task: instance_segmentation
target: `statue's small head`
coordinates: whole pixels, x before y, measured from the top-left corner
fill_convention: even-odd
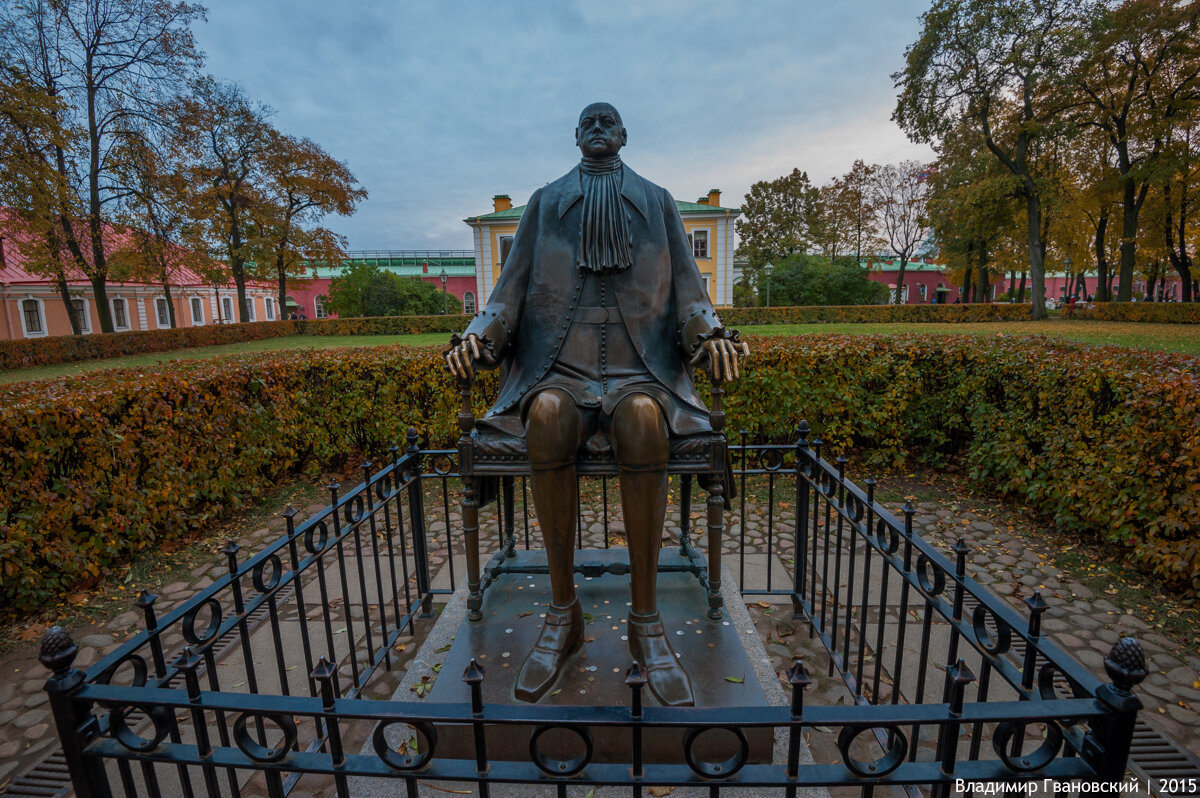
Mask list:
[[[575,133],[577,145],[586,158],[601,158],[616,155],[627,142],[627,133],[618,111],[609,103],[600,102],[590,104],[581,112]]]

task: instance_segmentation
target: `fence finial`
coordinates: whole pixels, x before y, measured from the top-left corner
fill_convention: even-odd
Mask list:
[[[68,633],[61,626],[52,626],[43,637],[38,658],[41,663],[53,672],[54,676],[60,680],[66,677],[78,653],[78,648]]]
[[[1147,676],[1145,657],[1140,643],[1133,637],[1121,637],[1112,647],[1108,656],[1104,661],[1104,667],[1114,686],[1122,692],[1129,693],[1132,688],[1144,680]]]

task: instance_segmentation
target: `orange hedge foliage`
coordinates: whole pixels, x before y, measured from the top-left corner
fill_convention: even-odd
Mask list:
[[[719,311],[722,321],[729,326],[762,324],[845,323],[944,323],[1030,320],[1031,305],[1014,303],[982,303],[976,304],[942,305],[922,304],[900,305],[820,306],[754,308],[726,308]]]
[[[1108,321],[1169,323],[1200,324],[1200,303],[1158,302],[1091,303],[1092,307],[1077,305],[1063,307],[1064,316],[1077,319]]]
[[[0,510],[0,597],[14,609],[33,610],[140,550],[207,528],[226,511],[301,471],[322,469],[360,453],[379,460],[412,424],[430,445],[446,446],[456,438],[457,395],[436,349],[395,346],[245,355],[173,363],[158,369],[102,371],[79,377],[13,385],[0,391],[0,476],[6,495]],[[1176,586],[1200,585],[1200,363],[1195,358],[1016,336],[910,336],[812,336],[756,339],[749,373],[728,392],[728,430],[759,440],[794,441],[796,424],[807,418],[832,453],[860,448],[868,463],[899,462],[912,455],[937,463],[961,456],[975,477],[1052,516],[1061,530],[1115,541],[1137,562]],[[493,372],[475,396],[481,414],[496,394]],[[867,472],[851,465],[856,480]]]

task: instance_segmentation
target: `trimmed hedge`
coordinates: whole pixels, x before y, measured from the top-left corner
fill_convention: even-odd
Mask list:
[[[976,304],[942,305],[923,304],[901,305],[817,306],[756,308],[726,308],[719,311],[722,321],[729,326],[745,325],[825,323],[950,323],[1030,320],[1031,305],[1014,303],[982,303]]]
[[[448,446],[456,436],[457,395],[436,349],[396,346],[244,355],[180,362],[154,370],[119,369],[66,379],[14,385],[0,392],[0,474],[6,499],[0,510],[0,596],[13,610],[35,610],[140,550],[205,529],[230,509],[301,471],[318,471],[358,454],[381,459],[411,424],[433,446]],[[860,448],[868,464],[900,463],[910,454],[936,464],[960,455],[976,479],[1012,494],[1051,516],[1062,531],[1108,539],[1125,547],[1129,558],[1175,587],[1200,587],[1200,362],[1191,357],[1005,335],[987,337],[907,335],[890,336],[820,336],[756,338],[749,374],[730,389],[727,407],[731,434],[745,428],[755,440],[791,441],[799,419],[807,418],[830,454]],[[496,393],[492,372],[476,394],[477,413],[483,413]]]
[[[300,322],[299,333],[315,335],[392,335],[443,332],[448,334],[463,331],[470,322],[472,316],[460,314],[450,315],[376,317],[333,319]]]
[[[1200,303],[1160,302],[1140,302],[1129,302],[1090,303],[1092,307],[1084,305],[1068,305],[1063,307],[1063,315],[1067,318],[1089,320],[1129,322],[1200,324]]]
[[[15,369],[139,354],[209,346],[293,335],[297,333],[297,321],[264,322],[210,325],[169,329],[82,335],[69,335],[17,340],[0,340],[0,370]]]

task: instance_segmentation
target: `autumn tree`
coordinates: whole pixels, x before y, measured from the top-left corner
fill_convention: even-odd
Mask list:
[[[910,160],[899,163],[873,166],[874,173],[870,185],[871,205],[875,208],[877,228],[885,246],[900,260],[894,304],[902,304],[905,273],[908,261],[921,249],[929,234],[926,211],[928,167],[917,161]]]
[[[63,100],[61,125],[80,129],[80,146],[56,149],[54,165],[73,197],[68,206],[82,208],[84,219],[81,225],[66,223],[65,243],[79,269],[91,282],[102,332],[113,331],[106,291],[108,272],[106,243],[108,214],[125,190],[114,172],[113,149],[123,131],[133,124],[159,124],[163,102],[200,62],[189,27],[204,14],[201,6],[167,0],[33,0],[0,9],[0,59],[49,95]]]
[[[319,223],[328,214],[349,215],[367,194],[345,164],[336,160],[310,139],[292,137],[269,129],[262,159],[260,200],[250,208],[257,227],[256,258],[258,275],[277,281],[279,309],[287,308],[287,277],[304,275],[306,261],[339,262],[344,258],[344,239]]]
[[[256,240],[254,205],[265,202],[263,173],[269,147],[275,134],[268,121],[269,109],[248,99],[238,86],[203,75],[196,82],[190,95],[181,102],[176,142],[186,153],[185,171],[192,200],[191,215],[203,228],[203,236],[214,255],[226,261],[237,290],[239,322],[248,322],[246,298],[247,265],[254,261]]]
[[[1200,5],[1160,0],[1126,0],[1097,4],[1080,34],[1079,48],[1085,55],[1073,74],[1084,111],[1076,116],[1080,123],[1101,130],[1113,150],[1121,194],[1121,233],[1120,274],[1117,301],[1130,301],[1140,213],[1155,174],[1155,167],[1164,154],[1165,133],[1175,119],[1188,113],[1200,99]]]
[[[815,215],[817,223],[813,241],[831,260],[853,251],[856,263],[861,260],[864,249],[870,252],[876,251],[879,241],[874,227],[875,209],[871,204],[870,182],[875,168],[867,165],[861,159],[855,161],[849,172],[832,180],[821,187]]]
[[[1018,184],[1009,171],[985,150],[984,145],[970,125],[965,124],[949,129],[935,147],[938,157],[928,179],[927,217],[935,239],[939,242],[943,259],[961,287],[960,295],[963,302],[984,301],[993,268],[992,261],[1014,223],[1014,205]]]
[[[1062,87],[1076,57],[1082,0],[936,0],[923,17],[919,39],[905,50],[906,68],[892,76],[901,92],[893,117],[915,141],[935,142],[957,124],[969,123],[991,154],[1018,180],[1018,188],[1026,207],[1026,237],[1033,292],[1032,318],[1045,318],[1042,195],[1030,164],[1030,147],[1035,139],[1058,134],[1065,125],[1065,112],[1072,101]],[[1005,113],[1016,113],[1005,125]]]
[[[116,248],[110,255],[113,272],[123,279],[161,284],[167,304],[170,327],[177,326],[171,284],[183,270],[212,277],[222,268],[209,257],[198,235],[200,231],[192,216],[193,209],[188,181],[182,171],[182,162],[168,140],[154,140],[146,130],[128,132],[114,152],[115,169],[126,189],[116,218],[126,230],[123,245]]]
[[[806,172],[794,168],[792,173],[770,181],[759,181],[753,184],[744,201],[741,217],[735,222],[740,242],[739,252],[747,258],[752,269],[757,269],[773,259],[781,259],[786,255],[804,251],[811,242],[812,229],[819,204],[819,190],[812,185]]]

